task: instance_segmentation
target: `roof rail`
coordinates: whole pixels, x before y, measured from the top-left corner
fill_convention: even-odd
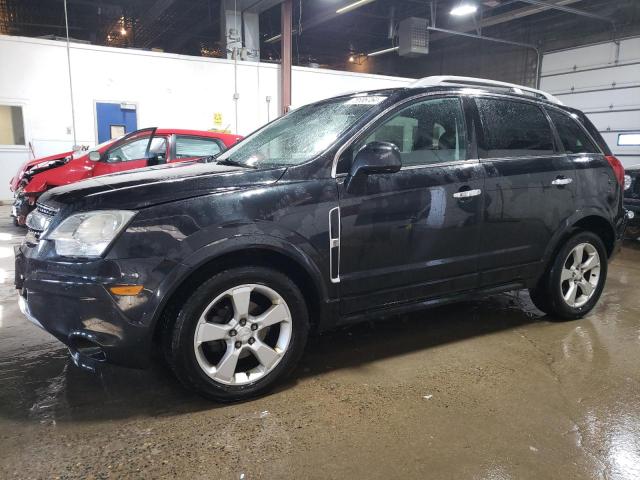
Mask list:
[[[431,76],[418,79],[407,86],[410,88],[419,88],[443,85],[454,85],[472,87],[493,87],[506,88],[518,94],[524,94],[526,91],[534,96],[543,98],[552,103],[562,105],[562,102],[554,96],[544,91],[520,85],[498,81],[471,77],[457,76]]]

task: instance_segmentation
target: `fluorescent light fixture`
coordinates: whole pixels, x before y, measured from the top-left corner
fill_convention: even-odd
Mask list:
[[[280,40],[282,35],[281,34],[277,34],[265,40],[265,43],[273,43]]]
[[[265,40],[265,43],[273,43],[281,40],[282,35],[281,34],[277,34]],[[292,34],[297,34],[297,30],[296,29],[292,29]]]
[[[476,4],[465,2],[461,2],[453,8],[450,12],[451,15],[456,16],[464,16],[472,14],[476,12],[478,8]]]
[[[336,13],[339,14],[345,13],[351,11],[374,1],[375,0],[359,0],[340,8],[336,10]]]
[[[394,51],[398,50],[399,47],[395,46],[397,47],[393,47],[385,49],[372,52],[367,54],[368,57],[376,56],[385,54]]]
[[[618,137],[617,146],[640,146],[640,133],[619,133]]]

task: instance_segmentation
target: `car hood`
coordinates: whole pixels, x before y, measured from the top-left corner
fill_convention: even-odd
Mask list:
[[[12,190],[16,189],[26,170],[33,166],[42,162],[60,160],[73,155],[74,151],[70,151],[43,157],[37,158],[32,160],[28,160],[23,163],[20,168],[16,174],[12,179],[10,183]]]
[[[73,210],[108,209],[138,209],[167,202],[176,201],[222,191],[263,186],[277,181],[285,171],[285,167],[257,170],[211,163],[189,162],[187,163],[169,164],[126,172],[102,176],[55,188],[48,191],[41,196],[39,202],[55,208],[61,208],[73,205]]]

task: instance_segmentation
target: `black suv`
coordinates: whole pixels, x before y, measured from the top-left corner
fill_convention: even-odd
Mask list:
[[[588,119],[544,92],[503,83],[457,77],[429,77],[405,88],[346,95],[304,106],[272,122],[216,158],[188,164],[161,166],[91,179],[45,192],[28,221],[29,233],[16,253],[16,280],[22,312],[68,346],[76,364],[93,370],[103,362],[144,367],[155,348],[161,351],[182,383],[206,396],[225,402],[261,394],[293,369],[303,351],[310,328],[319,331],[371,317],[381,317],[451,301],[528,287],[535,305],[557,319],[581,318],[593,308],[604,288],[608,259],[618,249],[626,221],[622,200],[624,170]]]

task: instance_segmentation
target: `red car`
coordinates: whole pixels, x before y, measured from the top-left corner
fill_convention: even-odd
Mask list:
[[[123,137],[100,144],[89,151],[69,152],[36,159],[26,162],[12,179],[9,185],[15,197],[11,215],[15,224],[24,225],[26,216],[34,207],[38,197],[47,190],[54,187],[68,184],[92,177],[166,163],[181,162],[216,155],[239,141],[242,136],[214,132],[191,130],[146,128],[131,133]]]

